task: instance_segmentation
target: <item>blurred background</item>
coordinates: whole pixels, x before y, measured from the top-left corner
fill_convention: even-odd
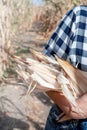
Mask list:
[[[31,48],[32,48],[38,51],[42,51],[53,32],[55,28],[61,19],[68,10],[76,6],[81,5],[87,5],[87,0],[55,0],[19,0],[21,1],[15,0],[0,0],[0,129],[3,130],[44,130],[44,127],[49,110],[53,103],[47,96],[46,94],[37,90],[36,90],[30,95],[26,94],[29,87],[25,85],[15,71],[16,67],[15,63],[9,59],[9,57],[7,53],[6,54],[6,50],[13,54],[24,57],[28,56],[30,57],[32,56],[29,50]]]

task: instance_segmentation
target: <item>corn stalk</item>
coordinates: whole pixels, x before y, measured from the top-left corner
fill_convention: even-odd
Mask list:
[[[14,0],[10,1],[12,0],[0,0],[0,79],[1,79],[4,72],[9,65],[9,60],[7,54],[4,50],[6,49],[10,51],[13,47],[12,48],[13,44],[12,44],[14,40],[14,39],[18,37],[20,30],[22,31],[26,28],[28,28],[30,15],[28,14],[30,13],[29,10],[30,9],[29,2],[28,0],[19,0],[21,1]],[[25,24],[28,23],[28,25]]]
[[[6,68],[8,61],[7,55],[4,50],[3,48],[9,49],[11,43],[10,42],[10,26],[9,17],[10,13],[9,15],[10,10],[9,5],[9,0],[7,1],[3,0],[5,1],[1,0],[0,1],[0,35],[1,33],[0,42],[0,79],[2,77],[3,73],[3,72]]]

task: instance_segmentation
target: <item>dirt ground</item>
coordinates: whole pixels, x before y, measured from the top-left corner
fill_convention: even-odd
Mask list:
[[[6,82],[1,84],[0,91],[0,130],[44,130],[44,128],[47,116],[49,112],[49,110],[53,103],[47,96],[46,94],[37,90],[37,89],[30,95],[27,94],[27,86],[24,86],[21,81],[15,81],[14,79],[10,79],[10,83],[9,81]],[[38,34],[38,29],[33,26],[32,29],[29,30],[23,34],[21,34],[19,39],[20,39],[21,42],[19,46],[19,49],[26,49],[27,47],[31,47],[37,50],[42,51],[47,41],[46,38],[44,41],[44,38]]]

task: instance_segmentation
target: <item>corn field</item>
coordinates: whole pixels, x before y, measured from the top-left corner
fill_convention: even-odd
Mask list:
[[[8,51],[13,50],[13,43],[15,39],[15,38],[20,37],[19,34],[20,33],[24,31],[25,31],[30,28],[32,24],[30,24],[36,21],[34,20],[41,22],[42,24],[41,30],[39,31],[43,34],[42,35],[44,34],[45,37],[48,37],[51,33],[53,29],[54,29],[56,25],[60,20],[62,16],[63,16],[65,12],[74,6],[76,6],[80,4],[86,4],[87,2],[83,2],[83,0],[64,0],[66,1],[58,0],[45,0],[45,2],[46,4],[41,7],[39,7],[36,11],[36,8],[31,4],[31,0],[19,0],[21,1],[13,0],[0,0],[0,36],[0,72],[0,77],[2,77],[3,73],[3,72],[9,65],[9,60],[7,55],[4,50],[5,49],[10,50]]]
[[[39,19],[42,23],[43,24],[42,31],[42,32],[46,32],[44,33],[45,35],[45,37],[50,36],[51,32],[52,34],[53,28],[54,30],[56,26],[67,11],[76,6],[81,5],[87,5],[87,1],[79,0],[63,0],[65,1],[61,0],[45,0],[46,4],[42,10],[42,13],[38,14],[39,15]],[[44,13],[43,11],[44,10]]]
[[[1,62],[0,67],[0,78],[3,74],[3,71],[7,68],[8,64],[9,60],[8,62],[8,57],[4,50],[5,49],[9,50],[9,52],[12,47],[12,43],[15,38],[19,33],[19,32],[24,30],[29,27],[31,23],[31,18],[30,20],[31,15],[30,4],[29,0],[19,0],[21,1],[14,0],[10,1],[12,0],[0,0],[0,64]]]

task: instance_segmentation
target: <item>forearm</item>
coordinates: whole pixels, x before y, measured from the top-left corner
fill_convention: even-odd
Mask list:
[[[85,94],[76,100],[77,103],[79,108],[82,110],[82,112],[79,111],[78,108],[77,108],[70,103],[67,99],[68,98],[65,98],[63,94],[58,92],[53,91],[49,91],[48,93],[47,91],[47,95],[62,109],[60,110],[64,110],[62,111],[71,118],[75,119],[79,119],[86,118],[87,116],[87,104],[86,106],[87,102],[86,98],[87,100],[87,94]]]

